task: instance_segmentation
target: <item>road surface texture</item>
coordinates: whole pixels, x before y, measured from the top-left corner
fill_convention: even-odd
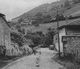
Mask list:
[[[54,52],[55,51],[52,51],[47,48],[42,48],[37,50],[40,52],[35,55],[34,54],[29,56],[26,56],[17,60],[18,61],[15,61],[9,64],[3,68],[1,69],[60,69],[64,66],[62,66],[50,58],[55,55]]]

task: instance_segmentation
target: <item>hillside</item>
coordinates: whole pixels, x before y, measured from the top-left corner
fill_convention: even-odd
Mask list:
[[[30,30],[32,32],[42,31],[44,34],[48,32],[48,28],[57,28],[57,22],[53,22],[55,23],[51,22],[53,23],[41,24],[37,27],[33,26],[35,25],[31,26],[27,26],[25,29],[27,33],[27,30]],[[65,21],[61,21],[59,22],[59,26],[65,25],[77,20],[80,20],[80,18],[77,19]]]
[[[65,11],[64,14],[68,16],[69,15],[74,15],[72,16],[76,15],[80,15],[80,3],[73,5],[71,9]]]
[[[75,4],[71,5],[71,8],[67,9],[65,9],[67,8],[62,6],[62,1],[58,1],[60,2],[54,2],[50,4],[46,3],[48,4],[44,4],[34,8],[31,10],[21,15],[20,16],[13,19],[11,20],[14,22],[18,22],[18,20],[22,19],[22,22],[25,22],[29,20],[29,22],[37,18],[36,16],[38,13],[42,14],[42,17],[44,17],[48,15],[50,15],[52,19],[54,18],[56,14],[56,9],[58,8],[56,8],[58,4],[59,8],[58,6],[59,10],[59,13],[63,13],[63,14],[68,16],[69,15],[75,15],[73,14],[77,15],[80,14],[79,10],[80,12],[80,3]],[[44,19],[43,18],[43,20],[44,20]]]
[[[46,3],[48,4],[44,4],[34,8],[31,10],[21,15],[20,16],[13,19],[11,20],[15,22],[16,22],[20,19],[21,19],[28,20],[26,19],[32,20],[32,18],[34,18],[37,13],[42,13],[44,15],[49,15],[53,17],[54,16],[56,11],[56,7],[57,5],[61,5],[61,3],[59,2],[54,2],[50,4]]]
[[[23,22],[27,23],[28,22],[24,22],[29,20],[30,22],[34,17],[35,19],[35,15],[38,13],[40,13],[44,15],[50,15],[52,18],[55,17],[56,13],[56,7],[57,5],[61,5],[61,2],[53,2],[55,3],[48,4],[44,4],[37,7],[33,9],[28,12],[27,12],[16,18],[12,19],[13,23],[15,23],[20,19],[22,19],[22,23],[25,23]],[[25,26],[26,31],[29,30],[33,31],[31,32],[40,31],[44,31],[42,32],[46,33],[48,28],[53,27],[51,28],[56,28],[57,27],[56,22],[51,23],[49,24],[50,23],[46,24],[44,24],[44,23],[39,25],[38,27],[32,26],[33,25],[29,26]],[[64,8],[60,8],[59,10],[61,10],[59,12],[65,11],[64,12],[63,14],[66,16],[73,15],[73,16],[80,15],[80,3],[77,4],[75,4],[71,6],[72,7],[68,9]],[[60,26],[66,24],[66,21],[61,21],[59,22]],[[73,21],[75,20],[70,20],[68,21],[69,23]],[[77,20],[77,19],[76,18],[76,20]],[[78,20],[79,20],[79,19],[78,18]]]

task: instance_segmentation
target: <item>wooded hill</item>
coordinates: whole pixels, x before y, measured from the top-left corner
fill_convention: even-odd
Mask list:
[[[50,3],[52,4],[47,4],[49,3],[41,5],[25,13],[20,16],[13,19],[12,18],[12,22],[19,23],[28,23],[37,24],[41,24],[48,23],[50,21],[55,19],[57,12],[57,8],[59,12],[58,13],[63,16],[77,16],[78,15],[79,17],[80,13],[80,2],[79,4],[80,0],[72,0],[72,3],[67,0],[66,0],[63,5],[62,0],[61,1]]]

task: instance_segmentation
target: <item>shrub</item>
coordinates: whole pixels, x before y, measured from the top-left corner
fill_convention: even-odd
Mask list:
[[[29,46],[31,47],[32,47],[32,48],[39,45],[39,44],[43,43],[43,33],[41,32],[36,32],[32,33],[29,33],[26,35],[25,36],[26,39],[31,39],[31,40],[33,43],[34,44]]]
[[[70,63],[69,62],[66,66],[67,69],[80,69],[80,66],[76,64]]]
[[[53,37],[55,33],[54,29],[48,28],[48,31],[44,38],[44,46],[48,47],[48,46],[53,44]]]
[[[12,32],[11,35],[11,40],[13,43],[17,43],[19,46],[23,46],[24,42],[24,40],[22,36],[17,33]]]

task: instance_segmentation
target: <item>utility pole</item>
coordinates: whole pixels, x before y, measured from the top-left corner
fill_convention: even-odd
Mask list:
[[[60,6],[57,6],[57,14],[56,18],[57,20],[57,24],[58,36],[58,46],[59,50],[58,54],[59,52],[59,58],[61,56],[60,53],[60,43],[59,32],[59,28],[58,30],[59,26],[59,14],[58,7]],[[58,3],[58,0],[57,1]]]

